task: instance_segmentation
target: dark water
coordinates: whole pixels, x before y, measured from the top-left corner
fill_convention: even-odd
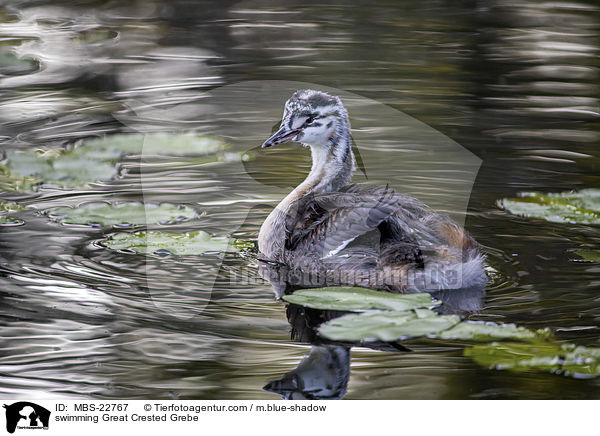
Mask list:
[[[287,86],[244,85],[225,95],[217,87],[254,81],[304,81],[379,101],[439,131],[481,159],[465,220],[467,228],[487,249],[491,281],[475,319],[511,322],[530,328],[551,328],[559,340],[598,347],[600,310],[600,266],[573,260],[572,249],[599,246],[598,227],[550,223],[510,216],[496,206],[497,200],[524,190],[558,191],[600,186],[599,63],[600,9],[594,1],[436,1],[409,2],[311,2],[9,1],[0,6],[0,137],[3,149],[70,146],[85,138],[112,133],[197,130],[225,136],[232,148],[215,166],[180,159],[163,166],[133,159],[119,163],[119,178],[78,191],[44,187],[32,194],[2,193],[2,198],[16,200],[32,208],[18,214],[23,226],[0,227],[2,355],[0,359],[0,395],[9,398],[146,398],[223,399],[278,398],[261,387],[295,368],[310,350],[309,313],[291,313],[266,284],[229,280],[239,272],[256,279],[257,264],[251,255],[227,254],[216,278],[208,276],[207,259],[139,256],[106,250],[96,242],[113,230],[58,224],[39,212],[45,209],[92,200],[146,200],[191,205],[201,214],[198,219],[174,226],[178,230],[202,230],[252,241],[271,206],[306,174],[310,165],[306,151],[289,147],[263,154],[254,149],[267,137],[282,108],[274,95]],[[482,368],[462,354],[463,345],[416,338],[403,344],[413,351],[352,348],[347,399],[599,398],[599,382],[530,371],[517,373]],[[398,132],[396,143],[377,138],[378,128],[393,127],[393,119],[361,107],[359,100],[351,114],[355,137],[373,138],[371,149],[378,157],[365,166],[369,183],[391,183],[458,217],[462,206],[450,200],[470,174],[458,156],[433,153],[422,166],[420,145]],[[255,155],[248,162],[239,156],[249,150]],[[267,108],[269,99],[280,105]]]

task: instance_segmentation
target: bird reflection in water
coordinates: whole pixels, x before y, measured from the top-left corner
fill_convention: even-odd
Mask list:
[[[328,400],[341,399],[346,395],[350,374],[351,348],[355,346],[367,347],[375,350],[400,353],[412,351],[399,342],[384,342],[380,341],[353,343],[331,341],[318,335],[317,329],[322,323],[344,315],[349,312],[312,309],[289,303],[285,314],[291,326],[291,340],[311,344],[311,351],[300,361],[299,365],[279,379],[271,381],[264,386],[264,390],[280,395],[282,399],[293,400]],[[443,303],[434,310],[441,314],[455,314],[464,316],[481,310],[484,293],[484,286],[438,291],[431,294]],[[274,283],[274,290],[278,297],[291,293],[300,286],[289,286],[284,290],[277,279]]]

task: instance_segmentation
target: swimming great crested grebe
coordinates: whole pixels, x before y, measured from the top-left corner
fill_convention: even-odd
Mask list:
[[[284,265],[297,276],[309,274],[313,285],[343,285],[358,286],[402,292],[483,286],[487,281],[484,269],[484,256],[475,240],[461,227],[446,216],[438,214],[417,199],[382,186],[363,188],[349,184],[355,166],[351,143],[349,117],[339,97],[313,90],[299,90],[286,103],[280,129],[262,144],[264,148],[291,141],[297,141],[311,148],[312,168],[307,178],[288,195],[269,215],[261,227],[258,239],[258,249],[273,264]]]

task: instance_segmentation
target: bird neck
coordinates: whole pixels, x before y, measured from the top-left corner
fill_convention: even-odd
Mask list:
[[[305,180],[299,185],[283,200],[278,209],[286,209],[295,201],[309,194],[313,194],[338,191],[349,183],[355,168],[354,157],[351,147],[351,140],[348,125],[347,127],[342,125],[343,129],[339,127],[326,145],[319,145],[303,144],[311,148],[312,165],[311,170]]]
[[[317,145],[303,144],[311,148],[312,160],[312,168],[306,179],[281,201],[277,207],[270,213],[260,229],[258,240],[259,250],[268,257],[274,256],[283,248],[278,245],[279,239],[270,236],[277,235],[283,235],[281,227],[284,221],[283,217],[288,215],[294,202],[308,195],[313,194],[338,191],[349,183],[354,169],[354,158],[351,147],[349,122],[346,120],[336,131],[325,145]]]

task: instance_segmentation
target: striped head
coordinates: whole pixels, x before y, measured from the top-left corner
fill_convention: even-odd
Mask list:
[[[320,91],[308,90],[299,90],[286,102],[283,117],[279,130],[263,143],[262,147],[264,148],[291,141],[297,141],[310,146],[327,147],[340,142],[347,142],[340,140],[349,138],[350,125],[347,112],[339,98]]]

